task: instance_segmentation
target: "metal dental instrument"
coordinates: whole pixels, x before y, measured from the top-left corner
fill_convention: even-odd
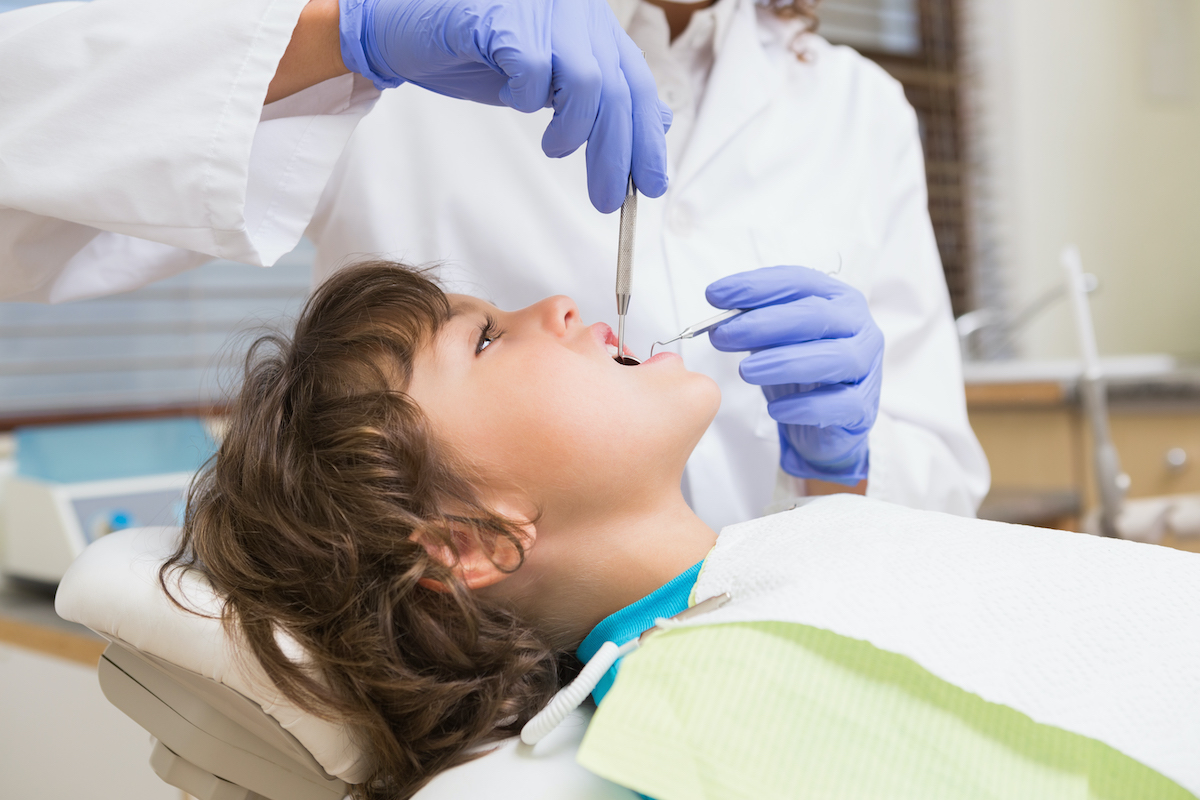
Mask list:
[[[679,340],[690,339],[696,336],[710,331],[722,323],[740,315],[752,309],[731,309],[684,329],[681,333],[674,337],[665,341],[656,342],[651,346],[650,357],[654,355],[654,347],[663,346]]]
[[[619,363],[630,366],[640,363],[635,359],[626,357],[624,345],[625,337],[625,321],[631,294],[633,255],[636,227],[637,203],[637,192],[631,175],[627,184],[627,192],[620,211],[619,234],[616,280],[616,293],[618,320],[618,350],[615,359]]]

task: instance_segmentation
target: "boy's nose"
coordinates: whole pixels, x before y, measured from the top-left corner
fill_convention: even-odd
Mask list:
[[[571,326],[580,322],[580,316],[578,308],[571,298],[560,295],[547,298],[534,306],[537,310],[542,326],[549,332],[555,335],[561,335],[567,332]]]

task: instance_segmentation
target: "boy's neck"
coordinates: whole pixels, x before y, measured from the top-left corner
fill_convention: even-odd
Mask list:
[[[638,509],[614,508],[605,516],[591,515],[587,522],[556,523],[552,518],[539,520],[537,541],[529,553],[525,565],[495,588],[527,618],[538,621],[557,646],[573,649],[602,619],[646,596],[705,558],[716,539],[716,533],[695,515],[677,491],[655,507]]]

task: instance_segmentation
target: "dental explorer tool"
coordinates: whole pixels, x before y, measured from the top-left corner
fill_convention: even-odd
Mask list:
[[[627,192],[620,211],[619,233],[616,280],[616,294],[618,318],[618,350],[615,360],[624,365],[631,366],[638,364],[637,359],[626,358],[624,345],[625,337],[625,321],[631,294],[633,255],[636,226],[637,204],[637,190],[630,175],[627,185]]]
[[[752,309],[731,309],[684,329],[681,333],[674,337],[665,341],[655,342],[651,348],[650,354],[652,358],[655,346],[665,346],[673,342],[685,339],[690,339],[696,336],[710,331],[722,323],[740,315]]]

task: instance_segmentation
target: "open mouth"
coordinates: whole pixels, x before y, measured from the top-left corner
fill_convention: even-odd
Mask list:
[[[609,356],[618,363],[627,366],[636,366],[642,364],[641,360],[634,355],[626,345],[623,353],[619,353],[617,338],[615,334],[610,327],[601,323],[597,327],[602,326],[601,330],[604,335],[604,343]]]
[[[608,353],[615,361],[626,366],[635,366],[640,365],[641,361],[629,353],[629,349],[626,347],[624,356],[618,355],[618,348],[616,344],[606,345]]]

